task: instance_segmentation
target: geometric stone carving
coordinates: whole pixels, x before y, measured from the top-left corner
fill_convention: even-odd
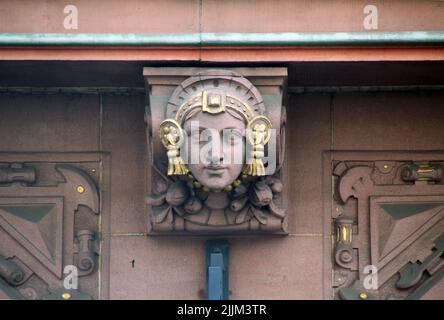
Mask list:
[[[444,278],[444,259],[441,258],[444,253],[444,232],[434,241],[435,245],[431,254],[421,261],[411,262],[407,263],[400,271],[400,277],[396,284],[397,287],[402,289],[409,288],[416,285],[422,279],[424,271],[425,272],[432,276],[420,286],[420,290],[416,290],[411,297],[423,295],[429,289],[443,278]]]
[[[61,174],[63,181],[54,186],[31,186],[18,182],[14,182],[0,187],[0,227],[15,240],[49,270],[61,280],[63,275],[63,254],[64,240],[68,240],[74,247],[74,232],[73,228],[74,214],[80,205],[88,207],[95,213],[99,213],[99,197],[96,185],[89,175],[74,167],[67,165],[58,165],[54,168]],[[69,229],[64,230],[64,220],[73,221],[68,224]]]
[[[28,277],[27,272],[20,267],[13,259],[7,259],[0,255],[0,275],[9,285],[16,286],[20,285],[26,281]]]
[[[99,253],[99,245],[97,237],[93,231],[89,230],[79,230],[76,236],[74,246],[74,263],[78,268],[78,276],[84,276],[90,274],[95,270],[97,257]]]
[[[372,263],[380,266],[386,263],[417,239],[420,235],[437,221],[444,216],[444,198],[439,196],[435,197],[425,196],[411,196],[407,197],[371,197],[371,227]],[[436,202],[425,202],[425,199],[436,199]]]
[[[78,266],[79,286],[92,298],[102,298],[108,296],[106,284],[107,268],[99,269],[99,248],[101,256],[108,256],[108,212],[110,183],[109,158],[108,154],[75,152],[39,153],[3,152],[0,157],[0,297],[32,300],[48,298],[53,299],[76,299],[84,297],[78,290],[65,290],[63,268],[68,265]],[[99,181],[105,197],[100,200],[96,181]],[[102,217],[98,216],[99,211],[106,213]],[[88,284],[100,282],[99,286]]]
[[[57,197],[23,198],[18,197],[12,198],[2,197],[0,200],[0,226],[25,248],[44,265],[55,274],[58,275],[62,268],[62,239],[63,217],[63,198]]]
[[[375,153],[365,156],[358,153],[338,152],[340,160],[333,163],[333,175],[336,180],[333,204],[337,211],[332,235],[335,240],[335,252],[334,275],[332,279],[335,296],[344,299],[420,299],[430,290],[439,285],[444,271],[444,257],[435,250],[443,248],[442,243],[444,227],[444,184],[440,174],[443,162],[436,158],[429,161],[409,161],[399,155],[393,160]],[[365,281],[369,279],[369,275],[377,270],[377,287],[366,287]],[[362,159],[348,162],[347,157]],[[407,157],[420,156],[411,153]],[[379,157],[386,159],[382,162]]]

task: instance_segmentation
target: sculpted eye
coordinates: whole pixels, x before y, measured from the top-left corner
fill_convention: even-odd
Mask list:
[[[242,137],[243,139],[242,133],[237,129],[229,129],[224,132],[225,142],[230,145],[236,145],[242,142]]]
[[[208,140],[207,134],[205,134],[203,129],[198,129],[200,130],[193,130],[190,134],[190,138],[192,143],[196,143],[198,144],[207,140]]]

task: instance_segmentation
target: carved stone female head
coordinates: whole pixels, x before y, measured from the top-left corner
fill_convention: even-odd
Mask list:
[[[214,71],[212,76],[203,76],[199,74],[186,80],[176,89],[168,103],[167,112],[168,118],[161,123],[159,132],[161,140],[166,148],[169,161],[168,175],[183,175],[191,173],[196,180],[210,191],[219,191],[230,186],[241,174],[255,176],[265,176],[265,168],[263,162],[265,146],[271,136],[272,122],[264,115],[265,111],[262,97],[258,90],[246,79],[235,73],[222,73],[218,71]],[[184,162],[184,154],[187,158]]]
[[[166,222],[175,226],[180,219],[196,224],[196,228],[207,233],[209,230],[220,231],[219,227],[226,229],[249,230],[253,219],[264,226],[275,218],[274,226],[267,228],[279,232],[286,211],[276,204],[282,189],[281,182],[275,177],[265,177],[275,173],[274,169],[269,170],[267,161],[270,151],[268,145],[272,137],[280,136],[280,132],[273,134],[273,126],[268,114],[278,119],[277,127],[278,131],[281,125],[280,118],[285,116],[280,105],[275,106],[276,112],[269,113],[259,90],[248,80],[238,73],[228,70],[206,70],[186,79],[174,90],[167,103],[163,119],[159,124],[157,133],[166,155],[166,181],[159,183],[164,186],[150,196],[149,202],[152,206],[155,227]],[[194,228],[188,223],[184,230],[189,231]],[[267,211],[272,213],[267,218]]]

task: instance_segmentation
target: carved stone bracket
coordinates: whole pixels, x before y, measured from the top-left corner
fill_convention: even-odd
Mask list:
[[[146,110],[148,145],[151,152],[151,179],[152,191],[147,197],[150,220],[149,233],[195,234],[276,233],[286,234],[287,219],[285,205],[285,193],[281,170],[283,164],[285,145],[285,110],[283,99],[286,82],[286,70],[281,68],[247,69],[233,69],[229,70],[194,68],[144,68],[144,74],[149,95],[149,105]],[[192,150],[192,121],[198,122],[200,127],[210,129],[220,133],[230,130],[235,134],[242,133],[242,147],[241,162],[225,164],[226,154],[215,157],[212,152],[207,164],[203,164],[201,149]],[[197,154],[197,163],[190,159]]]

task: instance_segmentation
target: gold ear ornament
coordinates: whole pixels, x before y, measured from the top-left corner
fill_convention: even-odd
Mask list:
[[[168,162],[168,175],[186,175],[189,171],[185,165],[183,160],[180,155],[180,149],[184,142],[184,133],[179,123],[173,119],[165,119],[160,125],[159,132],[160,140],[167,150]]]
[[[267,117],[263,116],[256,116],[248,123],[246,132],[247,138],[247,142],[251,147],[251,151],[248,156],[246,165],[243,172],[244,174],[252,176],[265,176],[265,168],[262,159],[265,155],[264,149],[266,145],[270,139],[272,126],[271,122]]]

